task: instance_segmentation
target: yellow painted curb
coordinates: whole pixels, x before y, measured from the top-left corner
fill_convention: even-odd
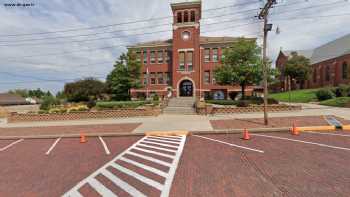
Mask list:
[[[190,132],[188,131],[152,131],[148,132],[145,132],[145,135],[148,136],[175,136],[186,135],[186,136],[190,134]]]
[[[297,127],[296,129],[299,131],[335,131],[336,129],[336,127],[334,126],[313,126],[309,127]]]
[[[345,130],[350,131],[350,125],[343,125],[342,128],[342,130]]]

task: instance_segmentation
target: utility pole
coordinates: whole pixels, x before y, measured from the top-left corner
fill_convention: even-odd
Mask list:
[[[264,27],[263,32],[264,30],[263,47],[263,77],[264,97],[264,121],[265,125],[268,125],[268,114],[267,110],[268,104],[268,77],[267,58],[266,54],[267,44],[267,40],[268,32],[272,30],[272,24],[268,24],[268,19],[269,11],[272,7],[273,5],[277,3],[276,0],[267,0],[267,1],[264,7],[258,16],[259,19],[264,20]]]

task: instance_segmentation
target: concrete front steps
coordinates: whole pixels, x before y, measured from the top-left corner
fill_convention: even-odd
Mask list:
[[[178,114],[191,115],[195,114],[195,111],[193,106],[195,101],[195,99],[191,97],[182,97],[178,98],[173,98],[169,100],[168,105],[163,111],[164,114]]]

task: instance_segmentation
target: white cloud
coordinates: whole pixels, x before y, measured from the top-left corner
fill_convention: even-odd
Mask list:
[[[171,30],[171,24],[163,25],[171,22],[171,18],[134,24],[113,26],[107,28],[74,32],[65,32],[53,34],[41,34],[33,36],[5,37],[1,35],[31,33],[90,27],[127,22],[137,20],[171,16],[170,1],[156,0],[77,0],[73,1],[55,0],[25,0],[25,2],[35,2],[35,7],[19,8],[6,8],[0,5],[0,45],[7,41],[79,35],[115,31],[119,32],[94,35],[90,36],[60,39],[53,39],[48,41],[24,42],[22,43],[63,42],[69,42],[65,44],[56,44],[32,46],[14,46],[10,47],[0,46],[1,53],[0,58],[0,68],[5,71],[37,77],[53,79],[73,79],[85,76],[104,76],[112,69],[113,63],[118,56],[125,51],[125,47],[117,47],[112,49],[94,50],[86,52],[28,58],[19,58],[22,56],[58,53],[92,49],[115,45],[125,45],[139,42],[171,38],[171,31],[141,36],[128,36],[134,34],[165,30]],[[344,2],[336,3],[332,6],[317,7],[295,11],[289,10],[335,2],[340,2],[335,0],[297,0],[285,0],[279,3],[283,6],[274,8],[272,12],[271,21],[276,29],[278,25],[282,33],[276,36],[272,31],[269,36],[268,54],[271,58],[275,58],[280,48],[288,49],[304,49],[313,48],[325,43],[350,32],[350,16],[322,18],[303,20],[287,20],[294,17],[326,15],[344,13],[349,13],[350,2]],[[255,2],[244,6],[234,6],[212,11],[203,11],[202,29],[203,35],[214,36],[261,36],[262,25],[254,24],[238,27],[240,25],[256,21],[255,16],[264,2],[258,2],[254,0],[219,0],[215,1],[209,0],[203,0],[203,10],[237,4],[242,4],[250,1]],[[56,91],[63,87],[64,82],[37,83],[39,82],[18,84],[13,82],[28,81],[36,81],[31,79],[4,75],[0,74],[0,92],[14,88],[37,88],[50,89]],[[71,41],[109,37],[114,36],[121,38],[103,39],[96,41],[76,43]],[[13,57],[18,57],[16,62],[5,61]],[[139,30],[132,30],[139,27]]]

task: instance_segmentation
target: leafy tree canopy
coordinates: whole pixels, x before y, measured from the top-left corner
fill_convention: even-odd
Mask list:
[[[302,83],[309,78],[309,75],[311,71],[310,62],[311,61],[307,58],[301,55],[298,55],[297,52],[292,52],[291,56],[287,61],[285,67],[284,74],[285,76],[289,76],[293,79],[295,79],[299,82],[303,82]]]
[[[24,89],[20,89],[10,90],[9,93],[15,94],[25,98],[29,97],[36,98],[43,98],[44,96],[48,96],[52,95],[50,91],[45,92],[39,88],[38,89],[32,90]]]
[[[66,97],[68,101],[73,102],[87,102],[87,101],[100,99],[105,92],[106,91],[105,84],[99,80],[94,78],[84,78],[86,79],[79,80],[75,82],[65,84],[64,89],[64,94]]]
[[[222,66],[219,66],[215,71],[215,78],[218,83],[222,85],[232,85],[239,84],[241,87],[242,95],[242,99],[246,98],[245,97],[245,89],[247,85],[255,84],[259,84],[262,80],[263,74],[263,67],[261,59],[261,48],[257,46],[256,42],[253,40],[249,40],[244,38],[240,38],[239,40],[230,47],[224,51],[224,55],[223,62]],[[268,66],[269,68],[269,76],[271,76],[276,72]]]
[[[108,91],[112,96],[112,100],[129,100],[130,96],[129,92],[131,88],[140,88],[141,86],[140,78],[141,72],[141,62],[137,61],[136,54],[132,51],[130,51],[126,54],[122,54],[116,62],[114,68],[111,72],[107,77],[106,84],[107,82]]]

